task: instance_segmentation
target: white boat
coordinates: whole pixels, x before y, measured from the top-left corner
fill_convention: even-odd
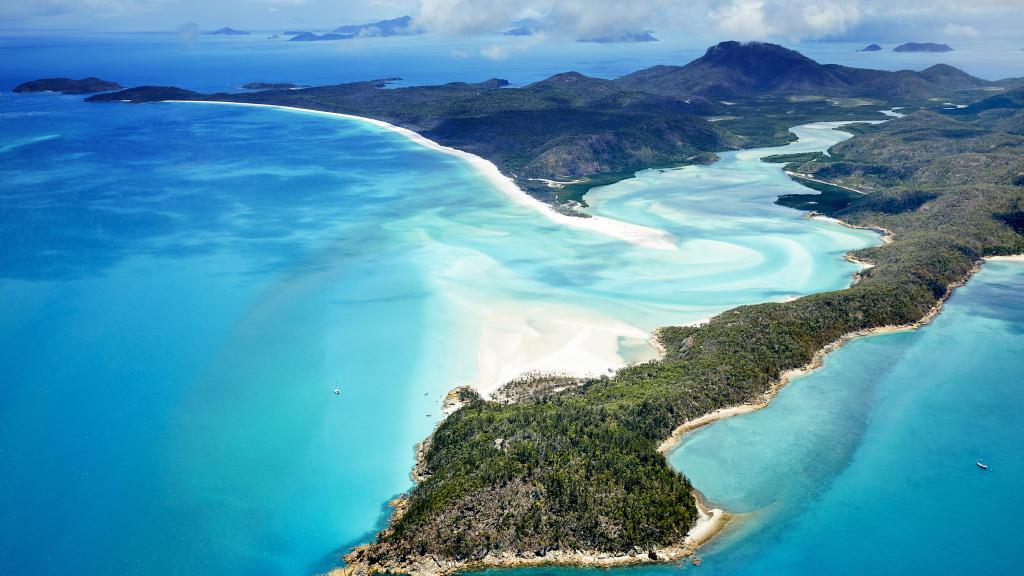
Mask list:
[[[979,461],[975,463],[980,469],[984,470],[988,470],[988,466]]]
[[[339,388],[335,388],[333,391],[333,392],[335,395],[339,395],[341,394],[341,390]]]

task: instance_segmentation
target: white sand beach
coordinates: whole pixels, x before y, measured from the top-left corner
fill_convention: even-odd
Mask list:
[[[475,311],[480,319],[479,347],[477,352],[478,372],[474,381],[468,383],[486,397],[507,382],[528,373],[545,373],[581,377],[602,375],[625,366],[626,361],[619,353],[620,339],[631,337],[645,342],[650,335],[639,328],[609,317],[600,317],[580,309],[543,303],[481,304],[470,295],[457,296],[458,286],[450,286],[444,292],[460,300],[461,309]],[[457,156],[474,166],[478,172],[515,202],[534,209],[558,224],[592,231],[648,248],[679,249],[672,236],[663,231],[602,217],[581,218],[560,214],[544,203],[526,194],[491,162],[472,154],[438,144],[413,131],[381,121],[352,115],[265,104],[206,101],[170,101],[177,102],[261,107],[353,119],[393,131],[426,148]]]
[[[646,341],[648,334],[639,328],[611,318],[599,316],[565,306],[553,306],[549,303],[517,304],[500,306],[474,306],[480,318],[480,336],[477,354],[478,370],[476,380],[470,384],[486,398],[504,384],[527,373],[540,373],[579,377],[596,376],[624,367],[627,361],[620,355],[619,344],[622,337]],[[464,301],[461,306],[473,306]]]
[[[558,224],[592,231],[647,248],[673,250],[678,248],[671,234],[657,229],[597,216],[587,218],[570,216],[556,212],[550,206],[527,194],[522,190],[509,178],[502,174],[495,164],[489,161],[473,154],[439,144],[411,130],[390,124],[386,122],[360,116],[277,105],[218,101],[175,100],[166,102],[230,105],[271,108],[311,114],[325,115],[350,119],[364,122],[399,133],[414,142],[427,148],[460,157],[470,164],[499,190],[517,203],[532,208]]]

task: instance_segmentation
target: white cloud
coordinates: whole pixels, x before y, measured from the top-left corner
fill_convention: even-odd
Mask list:
[[[708,17],[712,25],[721,32],[742,39],[762,39],[776,37],[784,37],[795,40],[806,38],[817,38],[843,34],[861,21],[862,9],[858,2],[850,0],[821,0],[814,2],[803,0],[720,0],[711,2]]]
[[[431,32],[455,35],[466,35],[495,32],[507,27],[514,18],[515,5],[519,2],[499,0],[421,0],[415,18],[416,24]]]
[[[490,60],[503,60],[508,58],[511,52],[508,45],[500,44],[490,44],[480,49],[481,55]]]
[[[1019,38],[1024,25],[1024,0],[213,0],[0,0],[0,23],[7,22],[18,26],[143,29],[172,29],[182,21],[198,21],[204,29],[228,24],[240,28],[332,28],[340,24],[368,22],[410,13],[420,25],[435,33],[449,35],[493,34],[509,28],[515,19],[532,18],[548,21],[547,40],[562,41],[651,30],[660,38],[683,35],[711,41],[725,39],[781,39],[792,41],[808,38],[845,37],[898,38],[930,32],[937,35]]]
[[[652,0],[625,2],[621,0],[420,0],[416,21],[428,31],[442,34],[461,35],[499,32],[511,26],[514,19],[530,17],[546,21],[549,38],[580,38],[618,35],[646,30],[706,33],[708,24],[717,32],[747,39],[784,36],[792,38],[819,37],[843,33],[859,21],[862,13],[859,0],[699,0],[687,3],[676,0]]]
[[[498,32],[507,28],[518,18],[542,19],[548,22],[548,39],[571,39],[652,30],[657,34],[679,33],[698,36],[747,40],[779,38],[792,41],[847,36],[866,23],[875,32],[885,29],[898,36],[912,30],[941,30],[950,35],[970,36],[988,29],[1011,30],[1022,22],[1023,0],[658,0],[420,0],[418,21],[427,29],[440,34],[463,35]],[[958,23],[942,28],[949,21]]]
[[[947,23],[942,31],[944,35],[950,36],[975,38],[980,37],[979,31],[974,27],[970,25],[964,25],[949,23]]]
[[[650,29],[666,21],[668,15],[676,11],[678,2],[671,0],[653,0],[626,2],[618,0],[420,0],[416,22],[430,32],[453,35],[463,35],[500,32],[511,27],[515,20],[525,18],[545,20],[548,39],[560,39],[613,35]]]

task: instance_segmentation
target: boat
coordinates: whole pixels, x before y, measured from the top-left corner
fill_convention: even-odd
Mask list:
[[[988,466],[979,461],[977,461],[976,464],[980,469],[984,470],[988,470]]]
[[[335,388],[333,391],[333,392],[335,395],[339,395],[341,394],[341,390],[339,388]]]

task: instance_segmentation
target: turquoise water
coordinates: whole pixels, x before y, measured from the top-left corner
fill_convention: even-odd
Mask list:
[[[0,405],[1,566],[10,574],[75,573],[309,574],[338,563],[338,552],[370,538],[381,525],[385,502],[408,488],[414,447],[440,418],[440,399],[453,386],[470,383],[487,387],[532,367],[590,371],[652,356],[647,332],[667,322],[693,322],[740,303],[777,299],[844,286],[855,269],[840,254],[878,241],[873,234],[815,221],[769,204],[752,213],[749,194],[723,186],[714,214],[698,215],[686,195],[666,195],[654,212],[647,206],[623,207],[621,217],[643,224],[651,218],[673,235],[678,250],[649,249],[586,230],[565,227],[503,195],[459,158],[422,148],[401,136],[364,123],[307,113],[213,105],[96,106],[58,95],[0,96],[2,189],[0,279],[0,356],[6,375]],[[796,189],[783,175],[752,160],[747,166],[767,187],[760,195]],[[653,175],[663,191],[684,188],[693,169]],[[816,135],[822,147],[845,136],[822,128]]]
[[[908,574],[1018,573],[1024,557],[1014,525],[1024,512],[1024,499],[1018,490],[1024,469],[1024,425],[1017,416],[1024,408],[1024,388],[1019,377],[1024,367],[1024,306],[1019,296],[1024,286],[1024,265],[1017,262],[989,262],[971,283],[957,291],[939,317],[924,329],[857,340],[829,356],[822,370],[795,381],[764,411],[718,423],[691,435],[670,458],[715,503],[746,514],[735,530],[707,550],[701,574]],[[984,472],[974,465],[980,459],[991,468]]]
[[[0,93],[0,356],[0,574],[311,574],[337,564],[340,552],[370,539],[385,519],[385,501],[409,488],[413,444],[427,435],[440,417],[440,399],[449,388],[466,383],[488,386],[520,368],[551,367],[583,369],[649,358],[646,333],[661,324],[694,322],[741,303],[777,300],[845,286],[855,268],[841,254],[877,242],[875,235],[815,220],[770,204],[777,194],[804,190],[756,159],[779,149],[725,154],[715,166],[651,172],[592,194],[592,212],[669,231],[679,249],[654,251],[586,230],[568,229],[500,194],[465,163],[364,123],[302,113],[210,105],[92,106],[73,97]],[[403,40],[345,51],[255,45],[240,53],[228,42],[186,47],[159,37],[61,38],[3,37],[2,88],[38,76],[99,74],[127,83],[167,82],[214,90],[257,79],[315,83],[403,75],[413,83],[505,76],[520,83],[570,68],[610,77],[645,65],[693,58],[703,45],[553,49],[499,63],[452,55],[466,46],[438,41],[416,51]],[[868,429],[853,420],[846,435],[835,430],[825,458],[810,445],[822,422],[786,429],[816,457],[790,462],[786,484],[810,491],[828,488]],[[676,455],[693,459],[681,465],[718,503],[735,510],[786,509],[766,487],[738,484],[688,442]],[[753,519],[734,539],[721,539],[703,568],[728,570],[774,538]],[[802,140],[784,152],[824,148],[845,136],[820,125],[799,129]],[[953,499],[959,520],[972,516],[960,494]],[[1000,374],[1012,371],[1019,355],[1001,359]]]
[[[828,356],[822,369],[791,382],[766,409],[715,423],[686,436],[670,458],[713,503],[738,515],[724,533],[700,550],[702,565],[640,567],[620,571],[631,576],[662,576],[675,573],[744,575],[893,574],[1019,574],[1024,557],[1016,527],[1024,509],[1019,480],[1024,471],[1024,423],[1017,417],[1024,408],[1024,390],[1019,376],[1024,368],[1024,308],[1019,294],[1024,287],[1024,263],[990,261],[968,285],[957,290],[940,316],[921,330],[858,339]],[[543,569],[530,573],[564,576],[584,576],[598,571],[571,569]],[[522,570],[488,572],[488,574],[525,574]],[[979,459],[990,467],[986,472],[974,465]]]

